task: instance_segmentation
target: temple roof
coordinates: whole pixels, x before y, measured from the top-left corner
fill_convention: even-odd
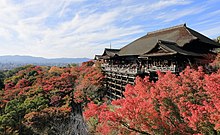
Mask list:
[[[180,47],[184,47],[186,44],[196,40],[209,44],[211,48],[215,48],[220,47],[220,44],[219,44],[205,36],[189,28],[184,24],[183,24],[181,25],[180,25],[164,29],[152,32],[150,32],[146,35],[121,48],[118,54],[119,56],[136,55],[142,55],[147,53],[153,49],[157,44],[158,40],[163,40],[171,42],[172,42],[176,43],[174,44]]]
[[[105,48],[104,53],[103,51],[102,57],[113,57],[117,56],[119,51],[121,50],[119,49],[113,49]]]
[[[159,40],[158,39],[157,45],[151,50],[149,52],[139,56],[139,58],[141,58],[153,56],[164,56],[178,54],[189,56],[193,56],[198,57],[203,56],[203,55],[196,53],[184,50],[176,44],[177,43],[167,41]],[[155,48],[163,50],[163,51],[154,52],[153,50],[155,50]]]
[[[97,60],[102,59],[102,55],[95,55],[94,60]]]

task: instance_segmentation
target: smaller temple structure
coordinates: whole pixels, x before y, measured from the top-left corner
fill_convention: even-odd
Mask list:
[[[208,64],[207,56],[216,54],[212,51],[216,48],[220,48],[220,44],[201,34],[187,27],[186,24],[176,26],[148,33],[144,36],[119,49],[112,49],[106,48],[102,55],[96,55],[94,59],[101,61],[101,66],[106,78],[105,85],[107,89],[107,97],[110,99],[114,99],[118,98],[123,97],[123,93],[126,83],[134,84],[135,76],[141,76],[143,77],[147,75],[152,79],[156,79],[156,71],[166,72],[169,71],[175,74],[177,74],[188,66],[204,66]]]

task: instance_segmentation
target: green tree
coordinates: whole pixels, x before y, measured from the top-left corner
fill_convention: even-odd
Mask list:
[[[220,43],[220,36],[217,37],[217,42]]]
[[[5,75],[3,71],[0,71],[0,90],[4,88],[4,83]]]
[[[41,97],[35,96],[37,97],[32,97],[28,98],[24,97],[17,98],[8,102],[5,107],[4,109],[4,113],[0,118],[0,122],[1,128],[4,134],[6,134],[6,130],[10,129],[14,129],[9,133],[17,133],[22,134],[26,131],[25,126],[22,122],[23,122],[25,114],[26,114],[33,111],[38,111],[43,109],[47,107],[48,101],[48,100]]]

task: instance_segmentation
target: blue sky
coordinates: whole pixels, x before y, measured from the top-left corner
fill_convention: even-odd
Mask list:
[[[220,0],[0,0],[0,55],[27,55],[44,57],[48,58],[65,57],[84,57],[93,58],[95,54],[101,54],[106,47],[109,47],[110,41],[113,48],[120,48],[148,32],[168,27],[185,23],[191,28],[202,33],[211,38],[215,38],[220,35]]]

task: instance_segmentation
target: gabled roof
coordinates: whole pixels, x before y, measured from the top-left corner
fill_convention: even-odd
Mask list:
[[[219,49],[220,45],[218,42],[217,42],[203,35],[192,29],[187,27],[187,30],[193,35],[198,38],[199,41],[202,42],[207,43],[207,44],[215,46],[217,48],[218,47]]]
[[[164,29],[152,32],[150,32],[146,35],[142,37],[123,47],[119,52],[119,56],[136,55],[142,55],[148,52],[154,48],[157,44],[158,40],[163,40],[173,42],[180,47],[182,47],[188,43],[189,43],[195,40],[199,40],[199,41],[207,43],[216,47],[220,47],[220,45],[214,41],[203,35],[185,26],[187,25],[184,24],[182,25],[180,25]]]
[[[95,55],[94,60],[97,60],[102,59],[102,55]]]
[[[118,56],[118,51],[119,53],[120,49],[113,49],[105,48],[105,49],[102,55],[104,58],[104,56],[107,57],[113,57]]]
[[[160,40],[156,43],[158,44],[150,51],[149,52],[139,56],[139,58],[141,58],[153,56],[164,56],[178,54],[189,56],[197,56],[195,57],[203,56],[203,55],[196,53],[184,50],[176,44],[177,43],[166,41]],[[156,49],[155,48],[159,48],[163,50],[163,52],[162,53],[154,52],[152,51]]]

